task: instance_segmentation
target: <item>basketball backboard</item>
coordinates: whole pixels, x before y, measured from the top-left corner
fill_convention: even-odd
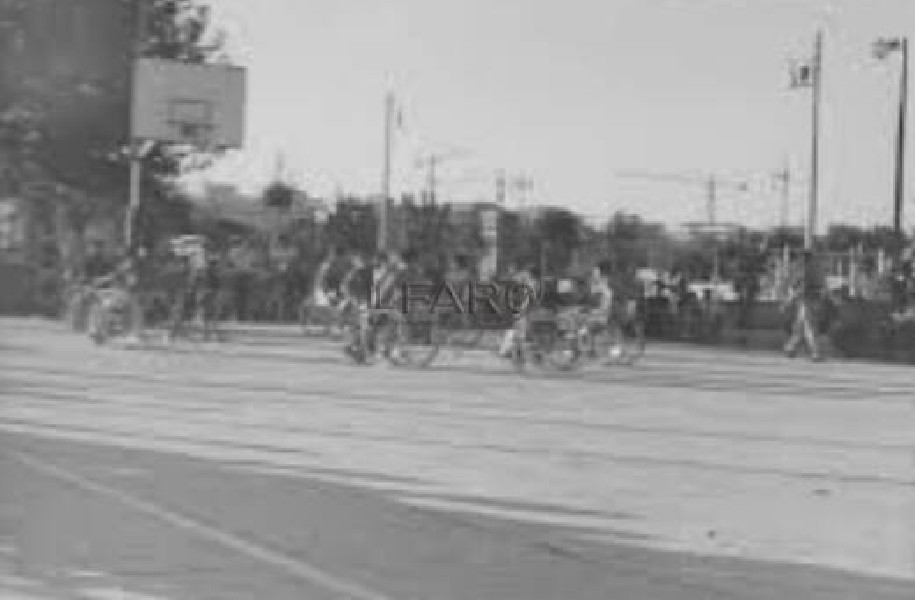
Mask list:
[[[184,63],[164,60],[143,58],[136,62],[131,130],[133,139],[185,144],[209,148],[240,148],[243,144],[245,124],[246,71],[241,67]]]

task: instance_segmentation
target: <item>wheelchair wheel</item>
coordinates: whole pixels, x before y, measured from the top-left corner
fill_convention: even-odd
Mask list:
[[[561,371],[570,371],[574,369],[578,366],[581,355],[581,350],[579,347],[579,341],[576,333],[573,329],[572,331],[559,331],[557,335],[546,343],[544,339],[540,341],[543,351],[543,355],[549,365],[554,368]]]
[[[99,302],[93,302],[89,311],[87,320],[86,329],[90,337],[97,345],[101,345],[105,343],[109,336],[109,329],[107,311]]]
[[[385,331],[388,343],[386,356],[389,361],[396,366],[407,366],[417,368],[425,368],[432,364],[438,355],[441,346],[445,341],[445,336],[434,321],[410,321],[400,317],[389,322],[389,329]]]

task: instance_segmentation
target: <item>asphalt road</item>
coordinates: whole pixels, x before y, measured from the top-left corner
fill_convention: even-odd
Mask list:
[[[430,371],[353,367],[334,345],[277,333],[220,344],[134,350],[93,346],[88,340],[42,321],[0,320],[0,598],[174,599],[197,598],[505,599],[915,598],[915,381],[910,368],[863,364],[812,364],[775,357],[669,346],[652,347],[643,363],[631,369],[591,370],[573,376],[542,374],[520,377],[485,353],[448,354]]]

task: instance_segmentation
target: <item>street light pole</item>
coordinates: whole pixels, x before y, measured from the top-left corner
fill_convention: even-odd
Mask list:
[[[717,183],[716,178],[714,175],[709,178],[707,194],[707,208],[708,224],[712,227],[714,227],[716,222],[716,204],[717,200],[716,196],[717,190]]]
[[[904,206],[905,182],[905,157],[908,81],[908,38],[881,38],[876,41],[874,48],[875,54],[878,59],[886,59],[891,52],[900,51],[902,55],[902,63],[900,77],[900,82],[897,133],[895,159],[894,196],[893,226],[895,235],[900,238],[902,231],[902,221]]]
[[[817,31],[813,61],[812,98],[812,133],[810,194],[807,223],[805,230],[805,250],[813,250],[815,232],[817,220],[819,160],[819,146],[820,106],[822,83],[822,58],[823,36],[822,31]]]
[[[434,207],[436,203],[436,189],[437,185],[436,172],[436,167],[438,156],[434,153],[430,154],[429,169],[429,204]]]

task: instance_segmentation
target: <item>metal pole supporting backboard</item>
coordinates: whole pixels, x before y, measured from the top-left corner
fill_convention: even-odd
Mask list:
[[[135,24],[133,59],[131,63],[131,87],[130,91],[131,107],[130,156],[130,180],[128,205],[125,218],[125,245],[128,253],[133,250],[136,235],[135,224],[140,205],[141,197],[142,161],[140,140],[136,139],[132,130],[132,124],[134,120],[133,112],[137,110],[137,64],[143,53],[148,9],[146,0],[135,0],[136,19]]]

